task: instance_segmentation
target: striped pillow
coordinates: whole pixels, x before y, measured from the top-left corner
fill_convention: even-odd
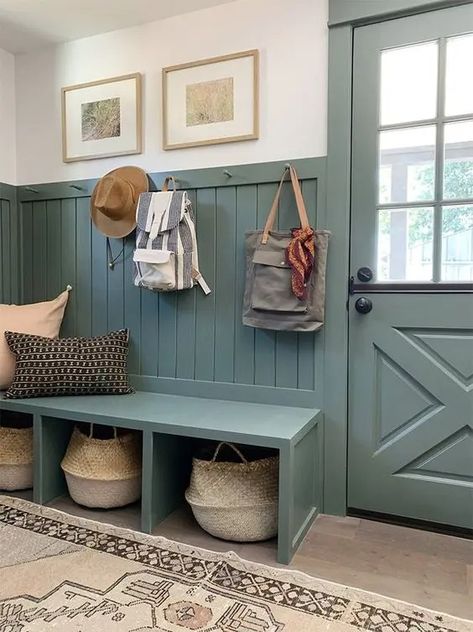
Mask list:
[[[126,394],[134,392],[129,384],[127,372],[128,330],[124,329],[101,336],[90,338],[72,338],[52,339],[39,336],[6,331],[5,337],[10,349],[16,357],[16,367],[13,382],[5,394],[5,398],[14,399],[53,396],[97,394]]]

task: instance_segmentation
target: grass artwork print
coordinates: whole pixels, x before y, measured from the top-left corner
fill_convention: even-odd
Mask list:
[[[187,127],[230,121],[234,119],[234,82],[233,77],[226,78],[197,83],[186,86],[186,123]]]
[[[120,137],[121,133],[120,106],[120,98],[116,97],[92,102],[82,103],[81,108],[81,118],[82,140],[85,141],[97,140]]]

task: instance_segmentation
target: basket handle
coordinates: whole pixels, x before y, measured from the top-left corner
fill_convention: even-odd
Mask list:
[[[245,458],[241,452],[234,444],[225,442],[220,442],[217,447],[215,451],[214,455],[211,462],[215,462],[221,448],[225,445],[231,448],[241,459],[245,464],[248,463],[247,459]]]
[[[94,422],[93,424],[91,421],[90,426],[89,438],[93,438],[93,432]],[[114,435],[114,439],[117,439],[118,437],[117,427],[113,427]]]

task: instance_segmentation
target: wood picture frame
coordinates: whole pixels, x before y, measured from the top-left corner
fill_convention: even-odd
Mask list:
[[[163,149],[169,150],[259,139],[259,50],[253,49],[236,53],[166,67],[162,69]],[[189,101],[189,92],[190,88],[201,92],[207,88],[207,94],[199,95],[205,104],[205,96],[210,109],[217,110],[217,116],[213,117],[204,111],[204,106],[198,113],[190,112]],[[235,83],[237,88],[251,93],[251,100],[246,109],[242,103],[244,99],[235,99]],[[218,104],[215,99],[215,88],[227,88],[227,94],[222,96]],[[226,99],[226,112],[218,119],[218,111],[222,112],[222,102]],[[183,75],[174,85],[170,85],[172,76]],[[236,78],[239,62],[241,62],[241,77]],[[200,116],[205,120],[199,121],[189,120]],[[230,91],[232,99],[231,105],[228,104]],[[227,127],[228,133],[220,134]],[[204,80],[207,69],[208,79]],[[245,112],[235,111],[237,107],[241,110]],[[241,133],[234,133],[239,128]],[[226,77],[231,72],[236,73]],[[195,81],[190,84],[185,81]],[[189,127],[194,129],[189,133]],[[196,134],[197,127],[201,128]],[[221,84],[226,81],[226,86]]]
[[[142,153],[142,77],[139,72],[65,87],[61,89],[62,157],[64,163]],[[113,117],[114,124],[105,118],[107,114],[99,105],[106,103],[109,107],[109,119]],[[99,116],[107,122],[108,130],[98,124]],[[84,117],[87,117],[85,126]],[[95,124],[91,124],[91,119]]]

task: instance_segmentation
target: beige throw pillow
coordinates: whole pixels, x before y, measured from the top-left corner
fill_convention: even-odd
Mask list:
[[[16,359],[14,355],[10,350],[5,338],[5,331],[10,331],[38,335],[50,338],[58,337],[65,309],[70,291],[66,290],[55,299],[51,301],[25,305],[0,305],[0,390],[6,390],[10,385],[14,376]]]

